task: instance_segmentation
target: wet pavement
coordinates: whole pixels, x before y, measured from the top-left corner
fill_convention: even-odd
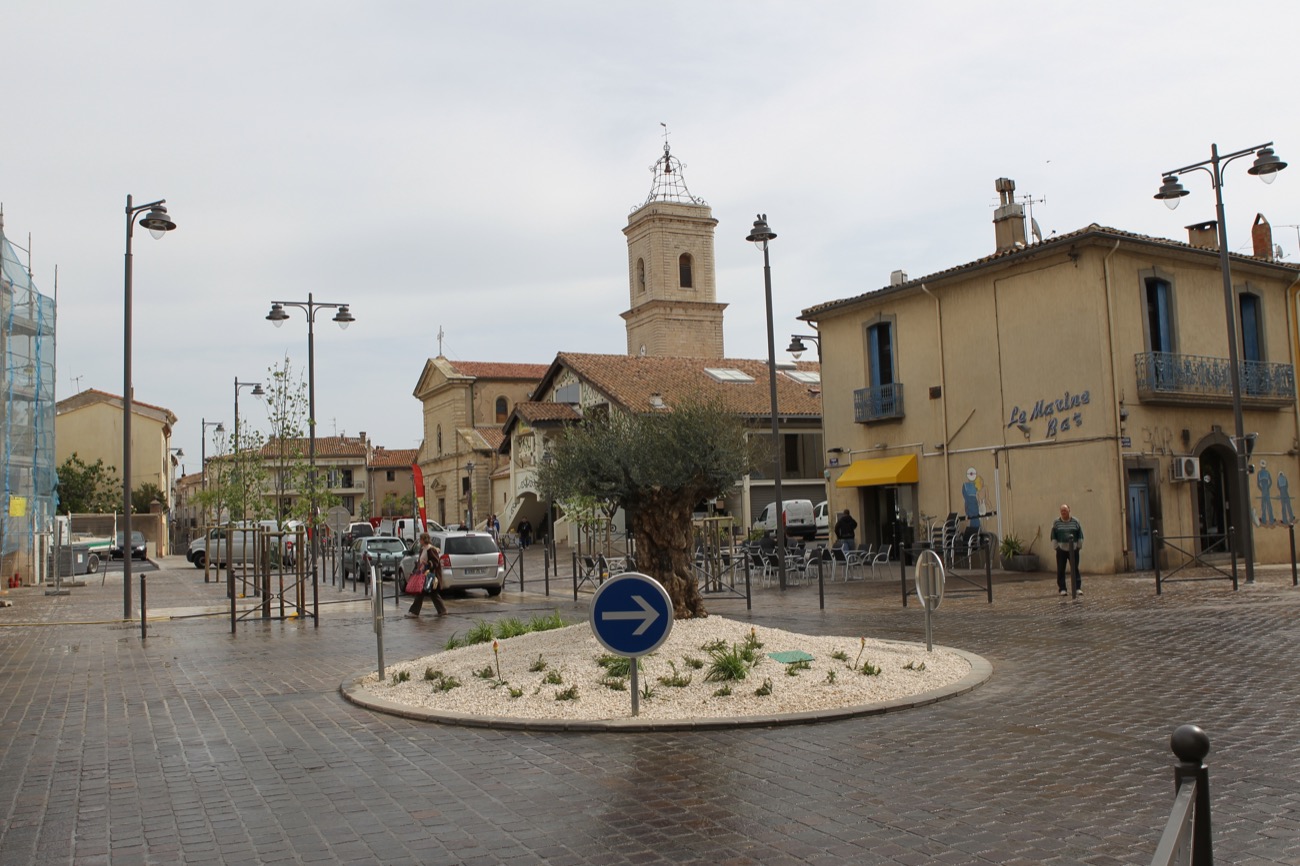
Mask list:
[[[935,642],[975,652],[993,663],[992,679],[968,694],[904,712],[804,726],[651,733],[562,733],[450,727],[371,712],[343,701],[338,686],[377,664],[371,604],[352,587],[322,586],[319,617],[241,621],[232,635],[224,587],[173,556],[148,573],[148,640],[137,622],[123,623],[121,573],[89,576],[66,596],[49,596],[41,586],[8,590],[0,616],[0,864],[601,864],[1082,864],[1149,863],[1173,799],[1171,731],[1189,721],[1207,730],[1216,858],[1222,864],[1300,864],[1300,691],[1288,660],[1300,636],[1300,595],[1288,569],[1261,568],[1254,586],[1212,581],[1168,585],[1160,597],[1149,574],[1085,578],[1083,599],[1061,599],[1047,575],[999,575],[992,605],[981,595],[948,596],[934,616]],[[710,597],[713,613],[797,631],[924,641],[924,618],[915,601],[904,609],[896,580],[828,583],[824,611],[815,585],[757,589],[749,613],[743,600]],[[477,620],[551,612],[579,622],[587,615],[565,578],[542,595],[541,557],[531,558],[524,593],[514,577],[503,596],[450,599],[451,616],[407,620],[390,600],[385,608],[384,643],[388,660],[425,655]]]

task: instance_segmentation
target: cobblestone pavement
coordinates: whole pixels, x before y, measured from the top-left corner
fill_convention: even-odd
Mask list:
[[[995,665],[992,680],[970,694],[905,712],[808,726],[639,734],[538,733],[446,727],[368,712],[341,699],[338,685],[377,663],[370,607],[352,588],[323,587],[319,627],[301,618],[243,621],[232,635],[229,618],[202,615],[224,603],[224,589],[174,557],[147,574],[151,623],[142,642],[139,623],[123,623],[121,573],[54,597],[35,587],[8,591],[13,607],[0,609],[0,864],[278,864],[351,863],[487,864],[722,864],[1147,864],[1172,801],[1171,730],[1189,721],[1207,730],[1216,851],[1220,864],[1300,864],[1300,689],[1286,660],[1300,635],[1300,596],[1288,570],[1262,569],[1257,584],[1234,591],[1223,581],[1171,585],[1157,598],[1150,576],[1087,577],[1080,601],[1058,599],[1053,576],[1000,577],[991,606],[981,596],[949,596],[935,615],[935,641],[979,653]],[[815,586],[757,590],[751,613],[742,601],[713,599],[713,612],[797,631],[923,641],[923,616],[916,604],[902,608],[897,581],[829,584],[823,612]],[[425,654],[477,619],[557,610],[575,620],[586,616],[564,581],[546,598],[536,573],[523,592],[449,600],[450,617],[406,620],[390,600],[383,623],[389,660]]]

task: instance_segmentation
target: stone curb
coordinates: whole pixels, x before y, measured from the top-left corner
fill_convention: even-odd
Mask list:
[[[371,696],[359,684],[370,672],[343,682],[339,693],[350,703],[373,711],[416,720],[468,727],[531,731],[563,732],[644,732],[716,730],[758,726],[769,727],[816,723],[882,714],[920,707],[967,693],[981,685],[992,676],[994,666],[985,658],[963,650],[935,645],[959,655],[970,663],[972,669],[966,676],[942,687],[889,701],[797,713],[689,719],[668,719],[644,720],[634,717],[613,719],[559,720],[475,715],[464,713],[424,709]]]

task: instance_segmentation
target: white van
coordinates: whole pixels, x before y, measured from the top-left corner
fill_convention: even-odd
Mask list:
[[[808,499],[789,499],[783,501],[785,534],[789,537],[812,539],[816,536],[816,528],[813,503]],[[775,503],[768,504],[754,524],[752,528],[757,530],[775,532],[777,528]]]
[[[816,537],[821,538],[829,538],[830,526],[828,501],[823,500],[814,507],[814,519],[816,530]]]

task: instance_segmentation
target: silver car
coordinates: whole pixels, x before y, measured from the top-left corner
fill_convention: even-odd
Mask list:
[[[398,573],[400,564],[407,551],[406,547],[400,539],[382,536],[373,536],[356,539],[351,546],[343,549],[341,566],[344,578],[354,574],[363,579],[368,577],[370,566],[373,564],[381,579],[388,579]]]
[[[432,533],[432,542],[440,551],[444,590],[480,588],[486,590],[489,596],[498,596],[504,587],[505,577],[505,558],[493,537],[489,533],[466,531],[445,531]],[[401,575],[404,584],[414,570],[418,553],[418,547],[401,561]]]

